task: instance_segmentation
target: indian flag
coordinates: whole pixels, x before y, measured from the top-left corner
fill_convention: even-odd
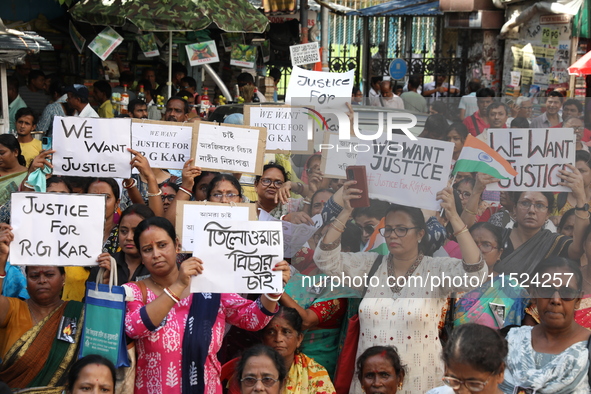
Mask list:
[[[510,163],[485,143],[472,135],[468,134],[466,141],[458,159],[454,166],[453,173],[462,172],[478,172],[485,173],[499,179],[510,179],[516,176],[517,173]]]

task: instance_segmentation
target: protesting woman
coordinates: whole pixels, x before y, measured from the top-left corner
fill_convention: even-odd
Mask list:
[[[28,172],[25,159],[22,154],[19,142],[13,134],[2,134],[0,137],[0,205],[3,205],[10,200],[10,196],[13,192],[18,191],[21,183],[26,177]]]

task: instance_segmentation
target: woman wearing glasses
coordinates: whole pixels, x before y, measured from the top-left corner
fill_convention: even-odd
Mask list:
[[[241,185],[233,175],[221,173],[212,178],[208,186],[206,197],[207,201],[222,203],[236,203],[243,202],[243,198]]]
[[[236,368],[235,379],[239,384],[241,394],[261,393],[272,394],[280,394],[287,372],[281,355],[271,348],[263,345],[256,345],[244,352]]]
[[[342,223],[346,223],[353,210],[349,201],[360,197],[361,190],[355,187],[355,181],[346,181],[341,198],[337,192],[334,201],[344,208],[330,225],[329,229],[316,250],[314,258],[319,268],[328,275],[351,277],[353,285],[363,292],[366,285],[358,283],[366,276],[368,286],[359,308],[360,333],[357,356],[371,346],[396,346],[408,369],[402,393],[408,394],[428,391],[437,385],[435,377],[443,374],[442,366],[437,360],[441,348],[438,325],[442,321],[441,312],[451,292],[470,290],[478,285],[476,279],[471,283],[470,277],[484,277],[488,272],[483,256],[456,211],[452,188],[447,188],[437,194],[450,222],[461,249],[463,260],[446,257],[430,257],[423,254],[426,226],[424,217],[420,209],[392,204],[385,214],[385,226],[379,230],[385,239],[389,254],[385,257],[372,252],[356,253],[341,253],[341,235],[344,230]],[[432,288],[428,283],[432,276],[444,276],[452,278],[463,277],[467,280],[435,284]],[[354,381],[350,393],[360,393],[359,381]]]
[[[442,358],[445,365],[445,374],[442,381],[445,385],[429,391],[427,394],[480,393],[485,394],[503,394],[498,385],[504,380],[505,361],[508,351],[507,341],[501,336],[499,332],[483,325],[468,323],[454,329],[442,353]]]
[[[540,280],[533,289],[534,302],[539,313],[540,323],[534,327],[527,326],[511,329],[507,337],[509,352],[506,360],[505,379],[500,387],[504,393],[520,392],[521,388],[542,393],[565,394],[590,393],[590,388],[588,379],[589,363],[587,344],[591,333],[574,321],[575,310],[580,302],[583,278],[578,263],[561,257],[552,257],[541,262],[538,266],[536,272]]]

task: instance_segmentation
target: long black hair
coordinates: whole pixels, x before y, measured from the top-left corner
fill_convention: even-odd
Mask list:
[[[14,135],[10,134],[0,134],[0,145],[4,146],[12,152],[17,151],[17,157],[18,163],[22,166],[26,166],[26,161],[23,155],[22,156],[22,151],[19,143],[17,139]]]

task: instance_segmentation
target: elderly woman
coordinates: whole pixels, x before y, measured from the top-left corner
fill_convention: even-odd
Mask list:
[[[83,321],[83,304],[75,301],[62,301],[61,296],[65,281],[65,272],[63,267],[44,266],[26,267],[27,287],[30,296],[29,300],[0,296],[0,357],[2,361],[0,368],[0,380],[6,383],[13,389],[24,389],[34,387],[43,388],[47,392],[58,393],[65,388],[68,370],[76,360]],[[9,226],[3,223],[0,227],[0,287],[3,283],[10,242],[14,237]],[[68,338],[59,330],[64,318],[76,328]]]
[[[268,394],[277,394],[281,393],[287,372],[281,355],[271,348],[263,345],[256,345],[245,351],[238,363],[234,379],[240,385],[240,394],[247,394],[264,392]]]
[[[509,352],[506,359],[505,380],[500,386],[503,392],[508,394],[516,392],[521,388],[543,393],[564,394],[590,393],[588,377],[589,361],[587,344],[591,332],[575,322],[575,311],[581,299],[583,278],[577,262],[560,257],[550,257],[539,264],[535,273],[540,279],[533,289],[534,302],[539,313],[540,324],[533,326],[525,326],[511,329],[507,337]]]
[[[343,208],[332,224],[316,250],[314,258],[319,268],[329,275],[345,275],[353,279],[367,277],[370,284],[359,307],[360,334],[357,357],[370,346],[395,346],[399,349],[401,358],[408,362],[408,375],[402,392],[407,394],[425,391],[436,386],[435,376],[443,374],[442,365],[436,361],[441,349],[438,326],[441,320],[441,312],[452,292],[472,289],[469,279],[457,286],[449,282],[431,287],[427,284],[421,285],[420,280],[408,281],[411,276],[425,278],[434,276],[465,277],[486,275],[487,267],[480,251],[456,211],[452,188],[448,187],[437,194],[451,224],[460,247],[464,260],[445,257],[429,257],[422,254],[423,241],[426,231],[424,216],[419,209],[392,204],[385,216],[385,227],[379,230],[387,244],[388,256],[384,257],[373,252],[357,253],[341,253],[341,235],[344,230],[343,226],[353,211],[350,201],[360,197],[361,190],[355,187],[355,181],[346,181],[341,201],[336,201]],[[350,393],[359,393],[360,389],[355,381]]]
[[[365,350],[359,357],[357,361],[358,378],[365,394],[394,394],[403,387],[405,374],[405,368],[395,348],[388,346],[375,346]]]

